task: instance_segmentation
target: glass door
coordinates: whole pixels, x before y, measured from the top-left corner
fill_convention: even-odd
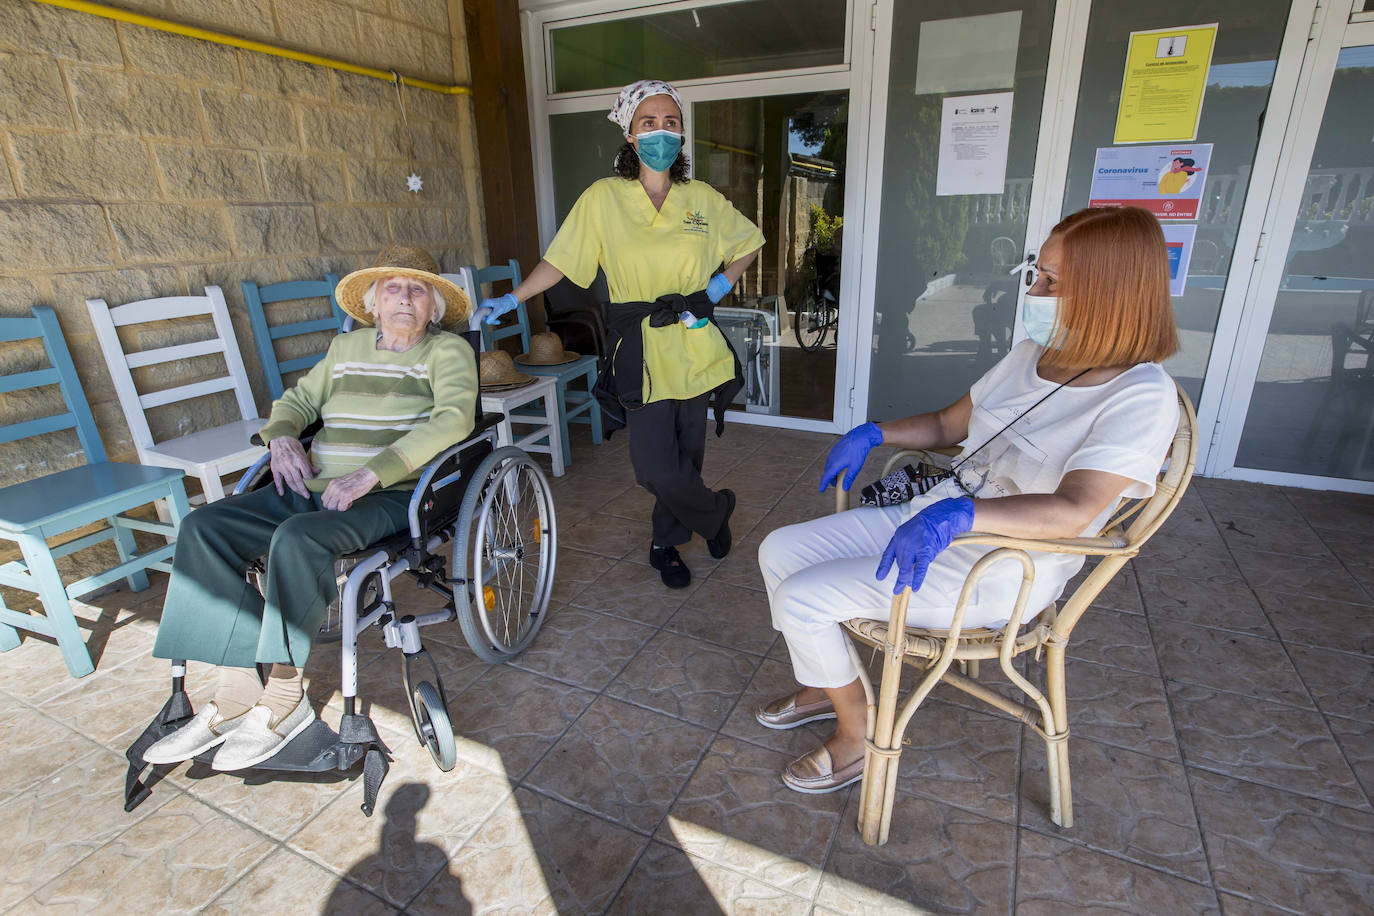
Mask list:
[[[692,122],[694,177],[711,185],[761,228],[768,242],[735,291],[717,307],[716,317],[741,360],[746,382],[734,406],[751,413],[825,421],[833,420],[840,321],[853,321],[852,309],[841,307],[840,265],[842,251],[849,93],[842,89],[806,93],[698,102],[693,105]]]
[[[1173,299],[1183,349],[1165,365],[1196,403],[1200,400],[1233,263],[1244,271],[1235,300],[1238,304],[1245,288],[1250,250],[1237,251],[1244,207],[1255,171],[1256,155],[1290,11],[1291,0],[1163,0],[1149,5],[1123,0],[1093,0],[1089,22],[1069,159],[1069,177],[1062,209],[1063,215],[1088,206],[1099,154],[1140,157],[1142,148],[1164,148],[1154,143],[1114,144],[1130,33],[1218,24],[1195,139],[1169,143],[1165,154],[1198,164],[1210,152],[1195,219],[1161,219],[1167,233],[1181,228],[1192,236],[1191,255],[1181,293]],[[1231,341],[1227,335],[1217,353],[1224,364],[1231,354]]]
[[[850,0],[691,0],[643,9],[609,1],[582,7],[586,14],[560,18],[557,9],[526,13],[526,53],[533,52],[530,84],[544,90],[533,97],[536,177],[541,239],[546,246],[580,194],[591,183],[610,174],[611,160],[624,139],[605,115],[622,83],[648,75],[673,81],[682,97],[692,179],[710,184],[764,231],[766,247],[731,295],[720,303],[715,316],[742,361],[746,385],[731,408],[755,423],[828,431],[847,420],[843,401],[851,386],[856,324],[848,314],[857,293],[857,271],[841,272],[846,209],[861,211],[864,176],[846,181],[846,163],[851,147],[860,162],[867,139],[867,98],[854,88],[866,82],[871,37],[867,5]],[[852,100],[857,122],[866,125],[851,145],[849,127]],[[862,242],[862,226],[851,220],[849,236],[856,251]],[[605,301],[604,282],[599,279],[592,290]]]
[[[1037,167],[1055,4],[1049,0],[932,0],[922,3],[893,2],[880,6],[875,87],[882,87],[874,101],[874,149],[882,149],[880,180],[870,179],[870,212],[877,211],[878,240],[864,253],[863,274],[871,279],[871,310],[862,323],[873,331],[859,342],[871,362],[865,385],[861,383],[854,414],[882,421],[944,406],[959,398],[1011,346],[1019,286],[1009,270],[1021,261],[1027,246],[1035,200],[1048,172]]]
[[[1272,240],[1252,290],[1253,318],[1237,349],[1241,353],[1230,380],[1231,421],[1223,429],[1217,473],[1246,479],[1374,492],[1374,256],[1374,149],[1370,99],[1374,97],[1374,22],[1345,23],[1344,11],[1336,11],[1324,22],[1304,69],[1305,87],[1299,89],[1300,111],[1284,143],[1287,182],[1277,192],[1265,229]]]

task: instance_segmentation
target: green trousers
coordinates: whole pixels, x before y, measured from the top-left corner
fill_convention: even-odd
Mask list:
[[[303,667],[328,606],[337,595],[335,560],[340,555],[364,548],[406,526],[410,490],[387,490],[366,494],[345,511],[324,510],[318,493],[307,499],[288,490],[282,497],[270,486],[212,503],[192,511],[180,525],[163,613],[153,652],[154,657],[191,659],[229,667],[250,667],[257,663],[280,663]],[[266,556],[265,593],[261,593],[245,579],[251,560]]]

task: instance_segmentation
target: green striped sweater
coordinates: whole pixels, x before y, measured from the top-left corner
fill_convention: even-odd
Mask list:
[[[310,448],[310,457],[319,474],[306,484],[311,491],[322,492],[330,479],[367,467],[377,475],[381,489],[412,484],[432,457],[469,435],[474,425],[478,378],[472,347],[462,337],[446,332],[431,332],[409,350],[401,353],[376,349],[376,329],[366,328],[335,337],[325,357],[274,403],[268,420],[259,433],[264,441],[298,434],[318,418],[324,421]]]

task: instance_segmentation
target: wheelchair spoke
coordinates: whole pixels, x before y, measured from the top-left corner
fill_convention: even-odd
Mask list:
[[[494,604],[491,622],[499,631],[493,636],[506,643],[514,642],[526,626],[524,611],[534,585],[529,567],[533,562],[535,574],[538,567],[538,555],[529,555],[525,532],[533,529],[526,519],[533,513],[537,525],[538,504],[529,473],[523,468],[517,468],[509,481],[497,490],[492,504],[486,548],[484,582],[494,592]]]
[[[551,590],[555,550],[552,500],[541,470],[527,456],[512,449],[502,449],[491,473],[485,479],[479,505],[471,506],[470,581],[470,617],[466,617],[470,644],[480,632],[481,652],[490,661],[501,661],[519,651],[539,627]]]

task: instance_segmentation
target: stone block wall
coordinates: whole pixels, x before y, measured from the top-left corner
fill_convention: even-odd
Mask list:
[[[132,461],[136,456],[84,305],[88,296],[116,304],[139,298],[198,293],[209,283],[223,288],[262,416],[269,405],[239,285],[338,275],[370,263],[378,248],[392,241],[423,245],[448,269],[485,261],[478,168],[470,100],[383,82],[21,0],[0,2],[0,208],[0,315],[26,315],[33,303],[55,308],[110,457]],[[447,84],[468,81],[461,0],[116,0],[125,9]],[[0,448],[0,485],[81,462],[75,435],[56,434]],[[227,393],[189,406],[163,407],[153,419],[155,435],[192,431],[236,418],[233,397]],[[202,359],[143,372],[154,389],[185,383],[219,369],[217,358]],[[203,338],[209,322],[169,321],[145,334],[137,346],[165,345]],[[41,399],[0,396],[0,424],[45,412]],[[0,373],[36,360],[32,347],[0,345]],[[326,315],[322,301],[282,305],[271,317],[287,320]],[[408,192],[405,177],[413,171],[423,176],[423,191]]]

